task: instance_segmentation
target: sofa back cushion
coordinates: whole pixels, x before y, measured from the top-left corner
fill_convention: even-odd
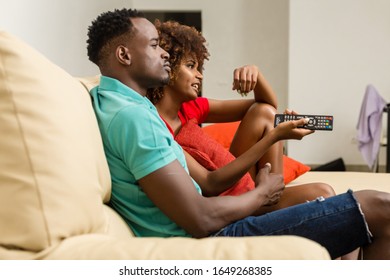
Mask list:
[[[110,188],[110,178],[97,123],[88,93],[81,83],[19,39],[1,30],[0,33],[0,246],[11,249],[39,251],[53,245],[68,237],[85,233],[105,232],[107,224],[103,209],[103,201],[109,200]]]

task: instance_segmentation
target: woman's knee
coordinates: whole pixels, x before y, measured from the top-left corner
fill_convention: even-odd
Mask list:
[[[240,146],[244,143],[245,146],[250,147],[262,138],[267,132],[273,128],[274,116],[276,112],[275,108],[268,104],[260,103],[254,103],[248,110],[242,120],[237,130],[232,144],[236,145],[238,142]]]
[[[324,183],[317,183],[316,185],[317,189],[320,194],[320,196],[322,196],[326,198],[328,197],[335,196],[336,194],[334,190],[331,185]]]
[[[305,184],[286,188],[284,193],[289,197],[295,197],[297,198],[299,202],[309,201],[314,200],[321,197],[325,198],[330,197],[335,195],[335,193],[333,189],[330,185],[323,183],[309,183]]]
[[[274,126],[274,118],[276,113],[276,109],[272,106],[268,104],[262,103],[254,103],[248,110],[241,122],[239,129],[240,133],[245,132],[246,137],[251,134],[256,137],[255,141],[257,142],[260,138],[262,138],[267,131],[271,130]]]
[[[260,103],[256,102],[249,108],[245,117],[247,117],[255,119],[259,119],[259,118],[263,119],[272,120],[272,123],[276,112],[276,108],[268,104],[264,103]]]

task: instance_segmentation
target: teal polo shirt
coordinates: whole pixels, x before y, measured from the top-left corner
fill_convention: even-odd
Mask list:
[[[125,220],[137,236],[155,236],[159,237],[180,236],[189,236],[186,232],[178,226],[156,207],[141,189],[138,183],[140,179],[178,159],[188,174],[188,170],[183,151],[179,144],[175,141],[165,124],[160,117],[155,107],[149,100],[115,79],[102,76],[99,85],[90,91],[93,101],[93,106],[98,122],[110,171],[112,183],[112,192],[110,204]],[[201,190],[193,179],[194,185],[201,195]],[[156,184],[156,188],[161,187]]]

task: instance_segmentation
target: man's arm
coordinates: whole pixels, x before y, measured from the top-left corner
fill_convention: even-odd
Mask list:
[[[200,238],[208,236],[234,221],[244,218],[252,214],[260,207],[274,201],[275,197],[279,196],[284,187],[282,176],[275,174],[269,174],[270,169],[268,166],[262,169],[259,173],[258,187],[254,190],[239,196],[204,197],[197,192],[191,179],[179,162],[175,161],[140,179],[139,183],[142,189],[155,205],[171,219],[188,233],[194,237]]]

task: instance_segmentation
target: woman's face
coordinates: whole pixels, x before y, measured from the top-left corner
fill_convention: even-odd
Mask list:
[[[186,57],[182,60],[178,69],[177,78],[174,83],[170,85],[171,89],[177,93],[177,97],[184,101],[182,102],[196,99],[199,95],[201,88],[202,84],[203,76],[199,70],[199,65],[197,59],[193,57]]]

